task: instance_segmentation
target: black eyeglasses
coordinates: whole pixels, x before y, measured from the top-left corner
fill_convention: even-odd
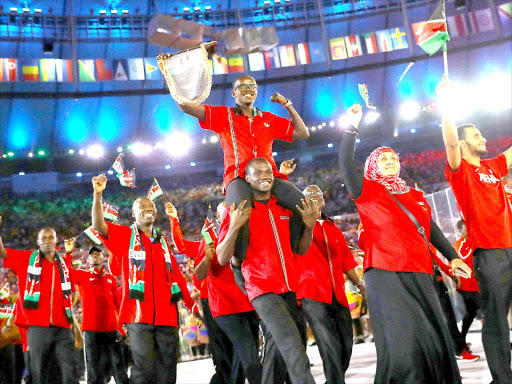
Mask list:
[[[257,91],[258,87],[258,85],[256,84],[239,84],[235,87],[235,91],[237,89],[243,90],[241,91],[248,90],[253,90]]]

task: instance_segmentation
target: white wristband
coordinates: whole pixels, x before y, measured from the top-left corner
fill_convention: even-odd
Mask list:
[[[288,101],[284,104],[284,108],[285,107],[287,108],[293,104],[291,100],[289,99],[286,100]]]

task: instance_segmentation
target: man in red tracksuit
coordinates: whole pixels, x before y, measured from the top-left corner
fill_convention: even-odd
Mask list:
[[[102,195],[107,183],[106,175],[93,176],[92,183],[94,188],[92,214],[92,224],[101,236],[101,240],[112,253],[114,258],[121,267],[123,292],[119,318],[119,322],[126,325],[128,332],[134,364],[131,370],[131,384],[154,382],[161,384],[172,384],[176,382],[176,373],[179,345],[177,301],[182,298],[191,311],[198,312],[198,308],[188,292],[188,288],[166,239],[156,232],[153,227],[157,212],[154,202],[146,197],[137,198],[131,208],[135,223],[130,226],[115,225],[104,221],[102,207]]]
[[[215,368],[215,373],[210,380],[210,384],[240,384],[245,382],[245,378],[238,359],[234,360],[233,344],[228,337],[213,318],[210,308],[208,289],[210,278],[207,276],[203,279],[199,279],[196,272],[193,277],[195,286],[200,290],[201,305],[203,312],[203,320],[207,328],[209,337],[209,347],[212,353],[213,361]],[[171,202],[165,203],[166,213],[169,218],[174,241],[179,252],[194,260],[194,268],[196,268],[201,261],[205,259],[209,260],[211,256],[215,254],[215,244],[206,245],[205,240],[197,241],[191,241],[185,240],[179,223],[178,214],[176,209]],[[223,213],[227,206],[225,202],[221,202],[217,208],[216,217],[219,224]]]
[[[353,336],[351,316],[344,286],[344,274],[365,294],[365,289],[354,269],[358,264],[354,258],[341,231],[332,220],[327,217],[323,216],[316,222],[313,232],[313,243],[303,257],[297,257],[301,270],[299,276],[299,287],[297,291],[297,298],[302,300],[302,305],[307,321],[311,327],[321,355],[327,384],[345,383],[345,373],[348,367],[352,352]],[[325,201],[321,189],[315,185],[309,185],[303,192],[307,200],[314,201],[321,211],[325,208]]]
[[[103,252],[98,247],[93,247],[89,250],[88,263],[92,266],[87,270],[72,269],[71,273],[74,284],[78,285],[80,295],[82,303],[82,329],[83,333],[87,379],[87,384],[103,384],[107,378],[108,367],[112,367],[112,372],[117,384],[128,384],[129,380],[127,374],[121,346],[118,341],[118,312],[120,304],[117,289],[117,283],[115,278],[103,265],[105,258]],[[65,240],[66,253],[71,255],[74,249],[76,238]]]
[[[18,275],[20,298],[28,327],[27,340],[30,351],[30,370],[33,383],[38,384],[48,383],[47,376],[49,357],[54,353],[61,372],[61,382],[65,384],[78,384],[75,355],[73,347],[74,339],[71,331],[72,315],[72,294],[73,286],[70,274],[70,260],[65,258],[56,251],[57,241],[57,234],[53,228],[48,227],[40,230],[37,239],[38,250],[32,251],[22,251],[4,248],[3,243],[0,236],[0,258],[4,258],[3,267],[12,269]],[[55,377],[49,377],[50,382],[60,381]]]
[[[222,226],[229,226],[224,237],[220,237],[217,252],[219,264],[224,265],[230,262],[237,263],[239,259],[233,258],[236,239],[241,228],[248,222],[250,239],[246,259],[242,265],[242,273],[245,279],[245,287],[250,301],[272,335],[286,363],[289,375],[294,384],[305,383],[314,383],[309,361],[297,326],[294,320],[298,308],[296,299],[297,279],[295,268],[295,256],[292,250],[289,225],[293,212],[279,206],[271,191],[274,180],[272,165],[264,158],[256,158],[247,163],[245,179],[253,191],[255,208],[244,208],[247,201],[243,201],[236,209],[234,203],[230,209],[230,214],[225,216]],[[303,256],[311,244],[313,231],[319,213],[314,202],[302,200],[303,208],[297,207],[306,226],[298,243],[298,254]]]

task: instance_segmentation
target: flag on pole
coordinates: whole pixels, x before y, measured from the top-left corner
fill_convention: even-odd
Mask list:
[[[370,104],[369,99],[368,89],[367,84],[358,84],[359,93],[364,101],[367,108],[371,109],[375,109],[377,108]]]
[[[450,38],[447,28],[445,9],[445,4],[444,0],[441,0],[437,8],[423,27],[418,38],[418,43],[420,46],[427,54],[432,55],[437,52],[440,48],[444,47]]]
[[[9,283],[5,283],[0,290],[0,300],[1,300],[5,299],[9,297]]]
[[[464,14],[458,14],[456,15],[450,16],[447,18],[448,30],[451,37],[465,36],[469,34],[469,29]]]
[[[119,215],[119,207],[104,200],[102,204],[104,218],[112,221],[113,222],[117,220]]]
[[[13,315],[14,311],[14,307],[11,307],[7,306],[5,307],[1,307],[0,310],[0,319],[5,319],[9,318]]]
[[[148,193],[148,198],[152,200],[153,200],[162,195],[163,195],[163,191],[159,185],[159,184],[156,178],[154,178],[154,181]]]
[[[91,224],[91,226],[84,231],[84,232],[94,243],[98,245],[102,244],[99,233],[95,230],[93,226]]]
[[[201,232],[206,244],[210,244],[215,242],[218,239],[217,235],[215,231],[215,220],[213,212],[210,207],[209,207],[206,219],[202,229]]]
[[[136,178],[135,173],[135,169],[131,170],[133,171],[124,170],[122,174],[118,174],[117,176],[119,179],[121,185],[127,187],[131,188],[135,188],[135,182]]]
[[[116,173],[118,175],[123,173],[124,171],[124,164],[122,159],[124,155],[123,153],[119,153],[119,154],[111,167]]]

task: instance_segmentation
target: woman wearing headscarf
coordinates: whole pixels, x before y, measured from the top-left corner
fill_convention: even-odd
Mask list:
[[[344,131],[340,152],[340,167],[342,176],[350,194],[357,207],[365,233],[364,281],[367,287],[367,299],[373,327],[377,353],[377,370],[374,383],[455,384],[461,381],[450,336],[432,280],[432,260],[427,243],[431,243],[450,261],[452,270],[471,275],[470,269],[457,257],[457,253],[432,219],[430,207],[421,192],[409,187],[399,176],[400,166],[398,156],[390,147],[378,147],[367,158],[362,178],[354,163],[354,147],[360,121],[362,117],[362,106],[355,104],[348,110],[347,115],[351,126]],[[404,211],[403,206],[415,217],[417,223]],[[418,227],[424,228],[424,237]]]

